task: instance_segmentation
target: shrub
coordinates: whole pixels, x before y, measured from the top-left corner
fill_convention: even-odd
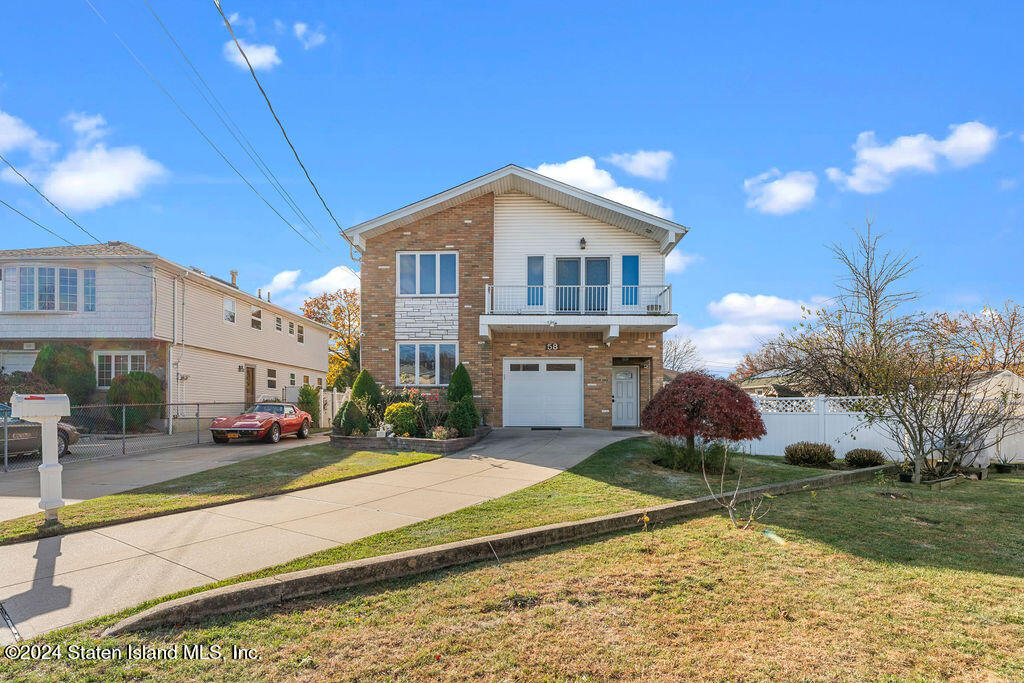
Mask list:
[[[96,387],[96,377],[95,368],[88,350],[81,347],[64,344],[49,344],[42,347],[36,359],[32,372],[53,384],[62,392],[67,394],[72,405],[83,405]]]
[[[368,434],[370,430],[370,426],[365,416],[359,407],[358,403],[352,400],[343,403],[332,422],[333,427],[341,434],[348,437],[354,433]]]
[[[415,436],[418,432],[418,425],[419,423],[416,406],[412,403],[406,402],[399,402],[391,405],[386,409],[384,417],[385,422],[391,425],[395,434],[399,436]]]
[[[16,371],[9,374],[0,374],[0,403],[9,404],[12,393],[60,393],[58,388],[43,378],[31,372]]]
[[[788,464],[807,467],[829,467],[835,459],[835,455],[833,447],[825,443],[817,443],[804,441],[788,445],[785,449],[784,459]]]
[[[443,440],[448,439],[453,437],[452,432],[447,427],[439,426],[434,427],[430,434],[431,438],[439,440]]]
[[[447,419],[445,423],[445,427],[458,432],[460,436],[471,436],[475,428],[479,422],[479,418],[471,396],[466,396],[452,406]]]
[[[140,431],[150,419],[160,416],[164,398],[161,382],[156,376],[148,372],[132,371],[114,378],[107,394],[107,401],[110,406],[109,411],[117,426],[128,431]],[[130,404],[122,410],[122,404]],[[125,424],[120,424],[123,416]],[[133,404],[151,404],[149,405],[131,405]]]
[[[880,451],[874,449],[862,448],[856,448],[847,452],[845,456],[845,461],[848,466],[855,468],[861,468],[878,466],[886,463],[886,459]]]
[[[450,405],[454,405],[466,396],[472,397],[473,393],[472,382],[468,372],[462,363],[460,362],[453,372],[448,384],[447,393],[447,400]]]
[[[320,417],[321,412],[320,407],[320,398],[318,389],[309,385],[303,385],[300,389],[297,404],[299,409],[304,411],[310,414],[313,422],[313,427],[319,427]]]
[[[374,380],[369,371],[364,369],[359,374],[353,384],[352,399],[363,401],[365,405],[377,407],[382,401],[382,397],[380,388]]]
[[[655,451],[654,463],[667,468],[689,472],[698,472],[702,471],[701,454],[698,449],[690,450],[685,441],[677,437],[667,437],[655,436],[652,441]],[[705,450],[706,468],[708,472],[720,473],[725,461],[725,445],[718,443],[707,445]]]

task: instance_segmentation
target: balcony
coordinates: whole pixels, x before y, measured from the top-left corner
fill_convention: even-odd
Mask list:
[[[487,285],[486,293],[485,314],[512,315],[625,315],[629,316],[646,315],[665,315],[671,313],[671,285],[646,286],[596,285],[512,286]]]
[[[492,332],[601,331],[605,343],[611,343],[622,331],[645,332],[664,332],[677,325],[678,317],[671,312],[671,286],[573,285],[521,286],[486,285],[485,313],[479,319],[481,336],[490,337]]]

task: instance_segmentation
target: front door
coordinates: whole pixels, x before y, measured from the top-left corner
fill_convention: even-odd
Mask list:
[[[612,426],[638,426],[638,389],[639,369],[634,366],[613,366],[613,413]]]
[[[255,405],[255,367],[251,366],[245,366],[245,396],[246,410],[252,406]]]

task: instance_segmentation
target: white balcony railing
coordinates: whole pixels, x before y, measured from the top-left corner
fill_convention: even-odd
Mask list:
[[[600,315],[662,315],[671,313],[671,285],[648,286],[590,285],[516,286],[486,285],[486,313],[519,315],[542,314]]]

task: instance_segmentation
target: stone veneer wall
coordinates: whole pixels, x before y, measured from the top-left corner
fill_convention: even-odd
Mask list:
[[[471,375],[479,409],[492,421],[495,414],[492,401],[493,379],[490,343],[479,335],[478,317],[484,310],[486,285],[490,283],[493,270],[493,228],[494,196],[489,194],[368,239],[361,265],[362,367],[368,370],[379,383],[394,387],[396,379],[396,343],[398,317],[402,318],[403,329],[408,325],[407,307],[416,307],[406,299],[396,305],[396,251],[406,250],[417,251],[458,251],[459,267],[458,298],[446,298],[457,303],[458,356]]]
[[[446,296],[448,297],[395,297],[395,338],[401,340],[457,340],[459,336],[459,297]]]

